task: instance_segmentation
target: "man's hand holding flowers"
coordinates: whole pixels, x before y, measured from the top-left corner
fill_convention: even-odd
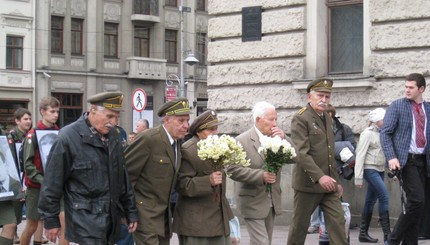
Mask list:
[[[271,137],[264,136],[260,139],[261,145],[258,150],[259,153],[264,155],[264,159],[265,163],[263,168],[266,172],[262,175],[266,184],[267,182],[266,189],[267,192],[271,192],[271,184],[276,181],[276,175],[281,168],[283,164],[291,163],[292,158],[296,156],[295,150],[294,149],[289,142],[279,136]]]

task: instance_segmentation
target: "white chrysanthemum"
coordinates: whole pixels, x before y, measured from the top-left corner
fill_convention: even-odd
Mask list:
[[[282,152],[285,154],[291,154],[292,159],[293,158],[297,155],[296,154],[294,149],[288,141],[284,139],[282,139],[278,136],[272,137],[263,136],[260,140],[261,141],[261,145],[258,150],[258,152],[264,154],[262,155],[266,155],[268,149],[270,149],[272,152],[277,153],[281,147],[282,145]]]
[[[220,168],[225,165],[229,165],[233,164],[237,165],[248,166],[250,165],[249,160],[246,160],[246,155],[244,151],[242,146],[236,140],[231,137],[227,135],[220,135],[222,136],[214,135],[210,135],[204,140],[202,140],[197,143],[198,148],[198,156],[202,159],[211,161],[215,168]]]

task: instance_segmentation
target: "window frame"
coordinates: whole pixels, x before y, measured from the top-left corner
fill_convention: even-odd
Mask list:
[[[149,0],[133,0],[133,13],[135,14],[150,15],[151,11],[151,1]]]
[[[0,125],[2,125],[6,131],[10,130],[16,125],[15,122],[14,112],[19,108],[23,108],[28,109],[29,99],[21,99],[5,98],[1,98],[0,101]]]
[[[50,49],[51,53],[58,54],[64,54],[64,18],[65,17],[52,15],[51,18],[51,37],[50,39],[51,43],[51,47]],[[53,42],[54,37],[53,33],[57,33],[58,31],[59,44],[57,50],[57,45],[54,45],[54,40]],[[60,22],[59,28],[54,28],[53,25],[54,19],[58,19]]]
[[[177,30],[165,29],[165,59],[166,59],[168,63],[178,63],[178,32]],[[173,39],[168,40],[167,33],[168,32],[175,33],[175,37],[174,41]],[[168,46],[175,47],[174,49],[174,53],[169,47],[168,51],[167,48]],[[168,59],[171,58],[170,56],[174,57],[174,59]],[[167,45],[170,44],[172,45]],[[168,53],[169,51],[169,55]]]
[[[134,30],[133,43],[134,44],[133,55],[139,57],[150,57],[150,37],[151,37],[150,33],[150,29],[149,27],[139,26],[134,26]],[[147,34],[147,36],[139,36],[135,35],[139,32],[135,31],[138,29],[145,29],[145,31]],[[145,40],[147,44],[146,47],[142,48],[142,47],[146,45],[142,45],[145,44]],[[138,54],[136,53],[136,49],[138,45]],[[146,54],[145,56],[145,52],[146,50]]]
[[[350,70],[348,71],[344,70],[340,71],[333,71],[332,59],[333,57],[332,53],[334,48],[332,45],[333,41],[332,36],[333,38],[332,21],[332,9],[335,8],[350,6],[357,5],[361,5],[363,9],[363,26],[364,24],[364,7],[363,0],[327,0],[326,7],[327,5],[327,20],[328,34],[327,38],[328,42],[327,53],[327,75],[345,75],[364,74],[364,47],[365,49],[364,42],[365,42],[364,37],[364,30],[361,37],[363,42],[362,47],[362,54],[361,61],[362,65],[360,70],[354,71]]]
[[[17,70],[23,70],[23,62],[24,42],[24,37],[20,36],[11,35],[7,35],[6,40],[6,69]],[[21,45],[17,44],[15,43],[17,42],[12,41],[12,44],[9,44],[9,39],[16,40],[21,43]],[[11,57],[8,56],[10,50],[12,52]],[[18,62],[19,63],[16,67],[15,64]]]
[[[57,123],[60,127],[61,128],[71,123],[76,120],[76,116],[80,116],[83,112],[83,94],[79,93],[52,93],[51,95],[56,98],[60,101],[60,110],[59,117]],[[67,110],[71,110],[75,116],[70,118],[68,121],[66,117],[67,115]],[[65,124],[65,121],[67,121],[67,124]]]
[[[84,29],[83,31],[84,25],[84,20],[79,18],[71,18],[71,54],[74,55],[82,55],[83,53],[83,35]],[[73,26],[75,20],[78,24],[80,28],[79,30],[75,30],[74,31]],[[79,47],[77,51],[75,39],[76,38],[75,34],[77,34],[79,41],[78,39]]]
[[[118,58],[119,36],[119,25],[118,23],[108,22],[104,22],[104,57],[107,58]],[[109,27],[115,27],[111,30],[116,30],[113,32],[107,32],[106,28]],[[112,41],[113,43],[114,48],[112,50]],[[108,47],[108,49],[105,48]]]
[[[176,0],[165,0],[165,6],[176,7],[178,7],[178,1]],[[172,3],[173,1],[174,3],[174,4]]]
[[[207,33],[197,33],[197,39],[196,37],[197,42],[196,45],[197,55],[196,55],[200,65],[206,65],[207,63],[207,41]],[[200,41],[203,40],[203,42]]]
[[[196,3],[196,10],[199,11],[206,11],[206,0],[197,0]]]

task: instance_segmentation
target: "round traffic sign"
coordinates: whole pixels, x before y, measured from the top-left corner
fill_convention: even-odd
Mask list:
[[[137,111],[137,112],[141,112],[145,109],[147,102],[147,98],[146,94],[144,90],[140,88],[138,88],[133,92],[132,99],[132,103],[133,109]]]

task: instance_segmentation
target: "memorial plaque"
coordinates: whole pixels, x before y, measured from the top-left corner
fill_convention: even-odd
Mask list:
[[[262,17],[262,10],[261,6],[256,6],[252,7],[246,7],[242,8],[242,42],[253,41],[261,41],[262,31],[262,25],[261,21]]]

